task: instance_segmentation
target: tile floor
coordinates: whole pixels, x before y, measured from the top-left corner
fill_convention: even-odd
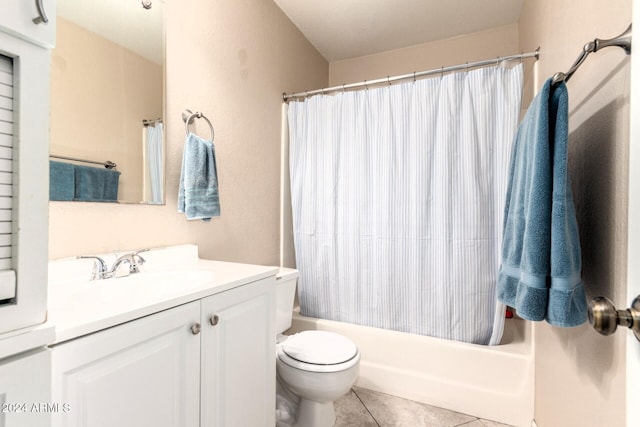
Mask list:
[[[503,424],[420,403],[358,387],[354,387],[350,393],[335,402],[336,420],[335,427],[455,427],[462,426],[467,427],[510,427]]]

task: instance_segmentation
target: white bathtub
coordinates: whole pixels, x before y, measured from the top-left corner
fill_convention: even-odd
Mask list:
[[[361,351],[361,365],[358,386],[487,419],[516,426],[529,427],[533,419],[534,403],[534,367],[530,324],[521,320],[507,319],[502,345],[491,347],[464,343],[405,333],[301,316],[296,310],[289,334],[305,330],[324,330],[337,332],[352,339]]]

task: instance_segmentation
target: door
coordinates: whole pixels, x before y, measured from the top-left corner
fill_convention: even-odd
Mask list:
[[[200,319],[200,302],[196,301],[55,346],[52,350],[53,402],[66,402],[69,406],[68,411],[54,414],[52,426],[79,427],[138,427],[143,426],[166,427],[197,427],[199,423],[200,336],[197,329],[191,329]]]
[[[202,367],[201,406],[202,427],[245,427],[274,426],[275,419],[275,276],[239,287],[207,298],[202,300]]]
[[[640,257],[640,224],[638,220],[640,216],[640,57],[636,51],[631,57],[630,139],[629,154],[629,187],[627,275],[627,302],[630,303],[640,292],[640,265],[638,261]],[[640,421],[640,369],[640,342],[637,341],[632,333],[625,331],[627,335],[626,374],[627,394],[626,398],[627,426],[640,426]],[[640,22],[640,0],[633,0],[633,21]],[[634,51],[640,46],[640,34],[635,30],[632,36],[632,44]]]

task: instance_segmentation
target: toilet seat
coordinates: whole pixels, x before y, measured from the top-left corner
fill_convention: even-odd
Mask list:
[[[324,331],[304,331],[291,336],[278,347],[277,355],[282,362],[294,368],[311,372],[337,372],[351,368],[359,362],[360,356],[356,345],[346,337],[335,333]]]

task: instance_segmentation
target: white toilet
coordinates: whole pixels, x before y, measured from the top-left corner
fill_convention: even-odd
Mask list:
[[[276,354],[278,390],[278,400],[297,403],[297,416],[293,419],[283,421],[281,416],[278,420],[277,426],[322,427],[332,427],[335,421],[334,401],[347,393],[357,380],[359,369],[360,354],[355,344],[345,336],[325,331],[305,331],[289,336],[282,335],[291,325],[298,270],[282,268],[278,276],[277,287],[277,313],[276,317],[277,337]]]

